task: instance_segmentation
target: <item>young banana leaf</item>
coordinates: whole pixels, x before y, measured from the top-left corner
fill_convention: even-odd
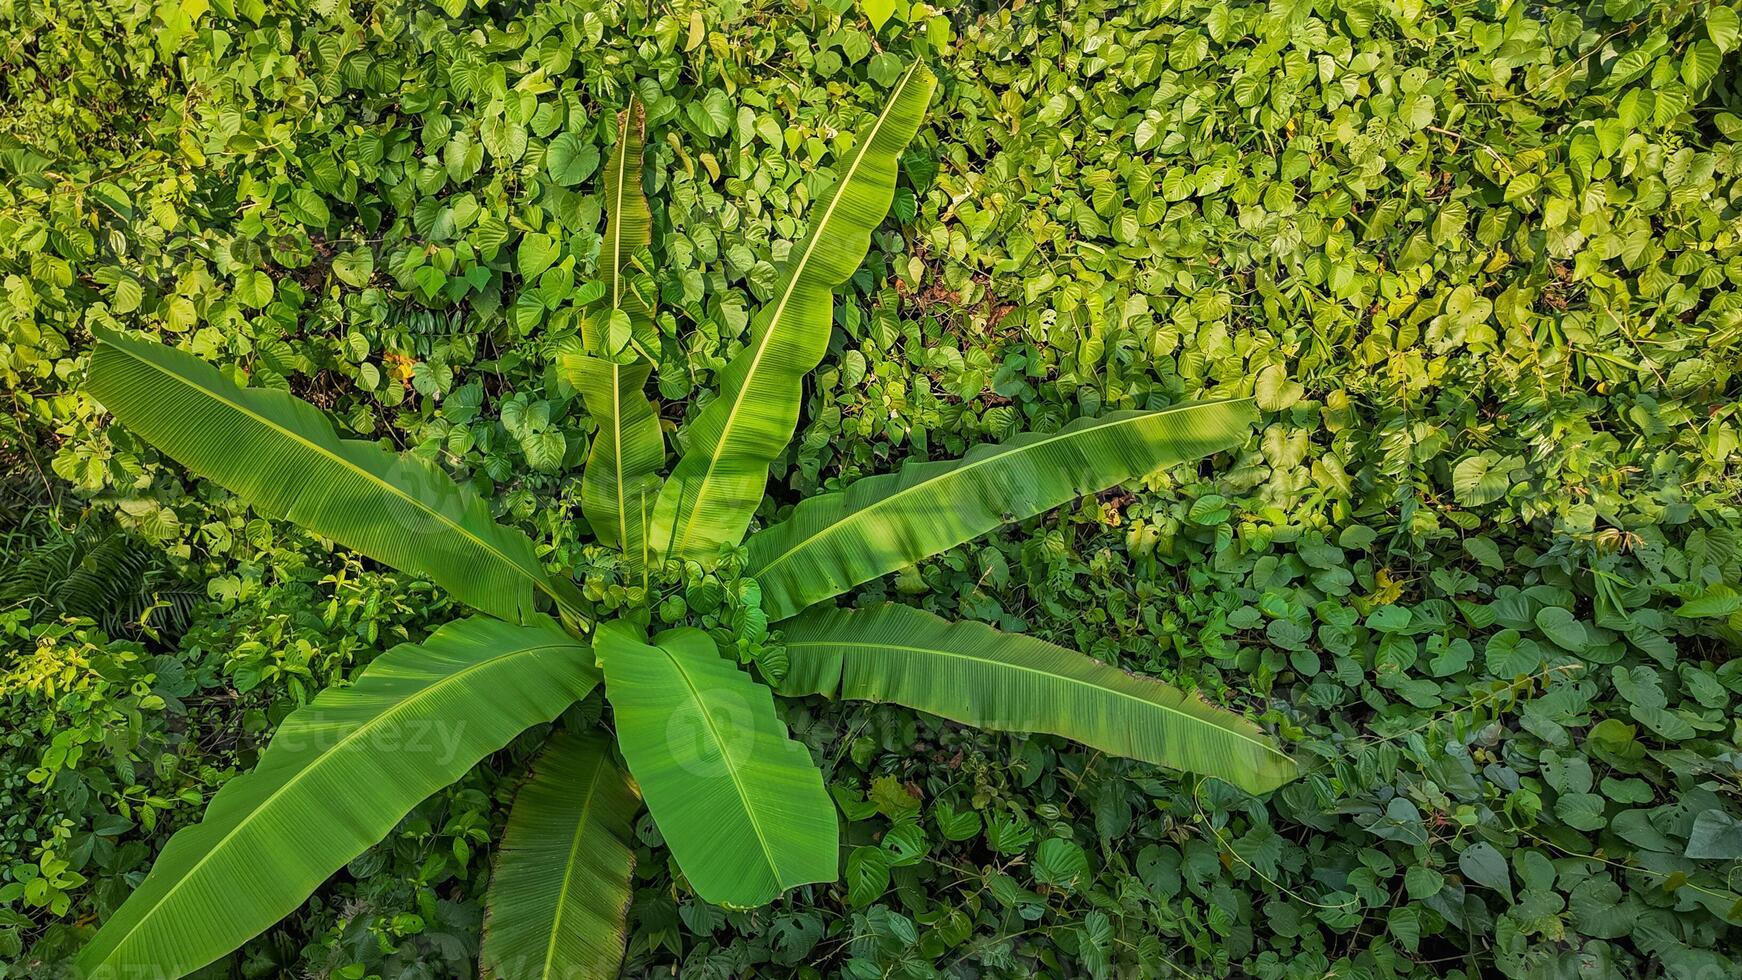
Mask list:
[[[870,234],[886,215],[894,193],[898,157],[916,133],[935,87],[935,77],[917,61],[902,77],[881,113],[858,135],[851,151],[837,166],[839,176],[832,189],[812,206],[810,231],[785,263],[774,295],[752,319],[750,343],[729,362],[722,375],[720,394],[688,428],[689,445],[656,502],[650,536],[662,555],[710,562],[724,546],[738,543],[764,495],[769,465],[785,448],[797,425],[803,377],[821,361],[833,322],[832,290],[857,271],[869,246]]]
[[[623,552],[632,568],[640,568],[646,556],[645,531],[659,487],[658,473],[664,462],[664,441],[655,410],[644,391],[655,366],[643,356],[655,342],[651,307],[633,286],[636,259],[651,243],[652,215],[642,187],[645,112],[639,100],[619,115],[619,139],[604,173],[607,221],[598,264],[606,289],[583,322],[583,341],[588,354],[565,356],[562,368],[599,424],[582,478],[582,509],[600,542]],[[634,350],[622,350],[623,341],[613,344],[602,326],[615,316],[629,321],[628,342]]]
[[[645,140],[645,108],[638,99],[632,99],[627,109],[618,116],[619,139],[604,173],[606,225],[599,258],[599,271],[606,289],[597,307],[606,312],[621,310],[632,319],[632,336],[642,343],[652,338],[652,308],[641,292],[633,287],[636,257],[652,244],[652,214],[643,189],[643,152]],[[600,337],[587,337],[590,352],[599,353]]]

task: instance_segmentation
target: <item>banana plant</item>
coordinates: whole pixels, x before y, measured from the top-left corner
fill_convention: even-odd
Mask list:
[[[719,394],[687,424],[683,450],[665,481],[666,435],[646,391],[658,345],[647,273],[654,221],[643,191],[644,112],[631,102],[604,175],[607,220],[598,272],[605,288],[561,365],[598,426],[581,480],[581,509],[597,540],[645,582],[639,608],[604,613],[520,531],[494,523],[485,501],[426,461],[340,436],[322,411],[280,390],[244,387],[190,353],[103,330],[90,358],[87,391],[125,427],[270,517],[288,520],[387,565],[426,577],[478,612],[377,657],[350,684],[326,690],[283,722],[254,770],[223,785],[198,823],[173,835],[146,878],[81,951],[79,966],[87,976],[182,975],[222,957],[300,906],[324,880],[388,834],[416,804],[525,731],[552,722],[602,683],[609,727],[554,731],[533,761],[512,805],[488,889],[480,972],[491,978],[610,977],[621,967],[634,856],[631,824],[646,806],[690,890],[710,903],[754,908],[797,886],[836,881],[840,857],[838,817],[812,754],[786,733],[775,695],[891,701],[986,729],[1053,733],[1111,753],[1213,777],[1261,794],[1295,777],[1295,763],[1251,722],[1181,691],[1042,641],[889,603],[848,610],[829,600],[994,529],[1157,470],[1243,444],[1256,416],[1247,401],[1214,401],[1080,419],[1057,430],[978,447],[957,461],[915,463],[800,503],[785,520],[750,532],[772,462],[795,431],[804,376],[821,362],[832,326],[832,293],[856,271],[892,201],[900,154],[917,132],[936,81],[916,63],[834,166],[837,179],[810,207],[808,232],[780,269],[775,293],[752,319],[748,340],[721,372]],[[725,557],[758,583],[767,618],[784,624],[785,670],[768,672],[722,653],[709,633],[687,625],[647,634],[660,595]],[[417,754],[406,734],[433,725],[448,733],[441,756]]]

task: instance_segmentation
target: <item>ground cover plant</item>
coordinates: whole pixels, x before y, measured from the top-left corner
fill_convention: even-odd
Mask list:
[[[168,840],[249,774],[321,690],[354,690],[393,647],[428,643],[468,613],[449,592],[313,534],[182,468],[88,394],[101,333],[160,340],[245,390],[276,389],[316,405],[341,435],[412,455],[462,483],[602,620],[647,608],[650,632],[690,623],[757,675],[806,691],[806,639],[738,548],[711,571],[672,573],[600,542],[587,465],[607,428],[569,370],[606,283],[607,173],[631,98],[645,105],[649,241],[630,278],[653,312],[597,357],[648,362],[670,460],[683,460],[844,156],[915,61],[938,74],[932,111],[903,152],[888,212],[845,283],[790,446],[776,449],[751,525],[803,525],[808,501],[1033,432],[1199,400],[1253,398],[1259,424],[1231,451],[1135,477],[859,584],[846,602],[874,628],[886,603],[1082,651],[1255,719],[1301,764],[1302,778],[1261,796],[1055,738],[982,732],[909,707],[816,697],[775,701],[778,719],[815,762],[841,823],[840,874],[749,910],[707,901],[646,812],[619,841],[635,855],[622,972],[688,975],[1731,976],[1738,971],[1738,382],[1738,19],[1732,3],[807,4],[317,4],[300,13],[248,5],[71,3],[0,6],[0,374],[5,375],[6,567],[0,713],[0,964],[30,977],[70,964],[142,885]],[[282,922],[208,969],[212,975],[473,976],[493,877],[515,858],[513,813],[543,750],[614,716],[597,690],[437,788]]]

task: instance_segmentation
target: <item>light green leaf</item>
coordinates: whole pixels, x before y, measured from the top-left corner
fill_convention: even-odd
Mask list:
[[[1187,516],[1193,523],[1203,526],[1213,526],[1226,523],[1232,514],[1227,499],[1218,494],[1208,494],[1193,501],[1188,509]]]
[[[876,83],[883,86],[891,85],[901,77],[903,68],[900,58],[889,52],[880,52],[872,56],[867,67],[867,75]]]
[[[852,150],[837,164],[840,176],[835,185],[813,205],[810,234],[791,252],[771,301],[751,320],[751,341],[723,369],[721,392],[688,429],[688,448],[657,500],[651,534],[661,553],[711,562],[723,546],[738,542],[762,498],[770,462],[784,449],[796,426],[804,376],[820,362],[834,320],[832,290],[856,272],[868,249],[871,232],[887,213],[894,193],[898,157],[917,131],[936,82],[930,71],[916,62],[894,90],[884,110],[858,136]]]
[[[517,270],[522,278],[529,284],[554,263],[559,254],[558,246],[552,237],[543,233],[530,232],[524,234],[518,247],[516,257]]]
[[[581,183],[598,168],[600,157],[598,148],[575,133],[564,132],[553,139],[546,150],[545,163],[551,177],[559,186],[573,186]]]
[[[966,724],[995,730],[1042,732],[1063,736],[1109,753],[1220,778],[1256,794],[1270,791],[1296,777],[1296,764],[1250,722],[1153,679],[1133,675],[1037,639],[1004,633],[975,622],[952,623],[911,607],[887,604],[853,612],[819,607],[785,627],[790,667],[780,689],[787,695],[821,694],[848,699],[895,702]]]
[[[608,313],[603,349],[606,354],[614,356],[622,352],[628,345],[633,337],[633,327],[629,314],[621,309],[613,309]]]
[[[1707,12],[1705,24],[1708,36],[1721,53],[1729,53],[1737,48],[1739,36],[1742,36],[1742,18],[1734,8],[1723,6],[1714,6]]]
[[[546,473],[553,473],[559,470],[567,449],[567,442],[562,432],[552,429],[527,433],[520,440],[520,445],[530,467],[537,472]]]
[[[1575,653],[1581,652],[1589,645],[1589,636],[1583,624],[1567,610],[1561,607],[1547,606],[1538,611],[1534,618],[1535,624],[1547,638],[1562,648]]]
[[[374,443],[340,439],[322,412],[282,391],[234,386],[209,364],[182,351],[100,330],[87,381],[90,393],[130,429],[198,474],[234,491],[267,516],[288,519],[380,561],[429,578],[478,609],[510,621],[525,622],[535,617],[535,589],[545,591],[571,613],[579,610],[579,595],[571,583],[548,575],[524,534],[495,524],[483,500],[417,456],[389,454]]]
[[[910,463],[899,472],[860,480],[844,492],[804,500],[788,520],[751,537],[746,573],[760,582],[764,609],[774,621],[793,615],[809,605],[978,536],[1012,520],[1019,520],[1160,468],[1242,444],[1255,418],[1250,401],[1196,402],[1154,412],[1123,412],[1096,419],[1079,419],[1056,433],[1023,435],[1001,444],[979,446],[957,461]]]
[[[318,228],[324,228],[331,220],[330,211],[321,196],[311,188],[298,188],[292,192],[290,200],[292,207],[303,224]]]
[[[1486,452],[1470,456],[1458,463],[1453,470],[1453,492],[1458,502],[1465,506],[1482,506],[1502,499],[1511,487],[1510,470],[1494,453]]]
[[[1246,108],[1255,107],[1269,89],[1269,79],[1261,75],[1242,71],[1235,77],[1231,91],[1236,105]]]
[[[764,905],[787,888],[836,878],[838,832],[834,807],[807,749],[788,738],[767,688],[721,657],[709,635],[689,628],[663,632],[649,646],[627,622],[611,622],[598,630],[594,650],[604,671],[622,752],[672,853],[696,892],[707,901],[742,908]]]
[[[1643,74],[1650,66],[1661,46],[1661,38],[1653,37],[1644,44],[1630,49],[1617,58],[1604,82],[1604,86],[1611,89],[1619,88]]]
[[[365,246],[353,250],[341,253],[335,257],[331,267],[335,276],[346,284],[356,288],[362,288],[368,285],[373,278],[374,268],[373,253]]]
[[[1304,397],[1304,387],[1299,383],[1288,378],[1286,368],[1273,364],[1262,369],[1257,376],[1254,392],[1258,408],[1267,412],[1280,412],[1292,407]]]
[[[486,119],[479,128],[480,139],[492,158],[509,162],[520,160],[529,145],[525,127],[503,115]]]
[[[634,855],[633,820],[641,805],[634,788],[613,761],[611,740],[601,734],[564,732],[553,737],[541,752],[526,783],[517,792],[488,889],[480,963],[480,975],[487,980],[575,980],[616,977],[624,954]]]
[[[1683,55],[1680,70],[1680,75],[1685,84],[1696,91],[1700,89],[1717,74],[1721,65],[1723,56],[1717,44],[1710,40],[1700,39],[1691,43]]]
[[[1652,90],[1652,119],[1657,126],[1664,127],[1671,125],[1684,112],[1692,105],[1692,97],[1686,87],[1676,82],[1670,82]]]
[[[482,167],[484,148],[472,135],[469,131],[462,131],[454,134],[443,148],[443,162],[449,176],[457,183],[462,183],[471,179]]]
[[[432,299],[446,288],[449,279],[438,267],[427,265],[419,267],[412,275],[413,282],[416,286],[421,296],[426,300]]]
[[[1165,200],[1172,202],[1182,201],[1193,194],[1193,187],[1190,176],[1184,168],[1175,167],[1169,169],[1164,175],[1161,182],[1161,188]]]
[[[623,551],[637,567],[642,560],[647,513],[657,493],[659,471],[664,461],[664,442],[657,415],[644,390],[652,369],[645,361],[629,366],[582,355],[564,356],[563,369],[599,425],[582,478],[582,509],[600,542]]]
[[[134,277],[124,275],[115,282],[111,311],[117,314],[126,314],[137,310],[141,304],[144,294],[140,283]]]
[[[240,272],[237,276],[232,293],[237,302],[246,307],[257,309],[265,306],[272,301],[274,294],[274,283],[270,276],[262,270],[251,269]]]
[[[1409,102],[1407,110],[1407,119],[1411,128],[1419,130],[1431,125],[1436,117],[1436,108],[1433,96],[1426,94],[1422,94],[1417,96]]]
[[[733,119],[733,107],[730,97],[720,89],[710,88],[701,99],[689,101],[688,112],[691,120],[704,135],[716,139],[725,136],[729,130]]]
[[[126,190],[109,181],[100,181],[89,187],[87,192],[93,199],[107,208],[124,221],[131,221],[134,217],[134,207],[132,199]]]
[[[489,211],[485,211],[467,237],[478,249],[485,260],[495,259],[500,246],[508,239],[509,230],[505,222],[497,215]]]
[[[283,721],[254,771],[223,784],[198,825],[176,832],[148,875],[80,954],[77,966],[89,978],[186,974],[233,950],[300,906],[322,881],[386,835],[414,806],[532,725],[549,721],[598,683],[584,645],[544,618],[520,627],[481,617],[448,624],[420,644],[403,644],[375,659],[353,685],[330,688]]]

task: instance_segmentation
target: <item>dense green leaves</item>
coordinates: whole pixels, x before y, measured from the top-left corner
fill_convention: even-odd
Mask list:
[[[1296,764],[1249,721],[1159,682],[1130,674],[1060,647],[972,622],[954,623],[906,606],[887,604],[857,611],[818,608],[795,621],[786,629],[790,666],[782,692],[900,703],[980,728],[1059,734],[1107,752],[1220,778],[1257,794],[1271,790],[1296,777]]]
[[[0,345],[5,517],[25,494],[50,528],[108,528],[88,548],[22,532],[2,536],[0,565],[48,575],[39,596],[119,595],[114,605],[43,601],[0,610],[0,811],[0,964],[24,976],[51,975],[292,709],[398,640],[425,636],[456,609],[444,592],[282,522],[181,471],[81,394],[93,325],[163,338],[254,387],[286,390],[321,407],[338,433],[435,461],[578,577],[601,611],[632,604],[642,581],[581,520],[580,469],[599,424],[560,371],[560,354],[582,348],[603,288],[604,173],[631,95],[647,107],[646,184],[656,212],[644,294],[659,301],[646,351],[674,449],[711,396],[858,129],[917,56],[943,79],[863,263],[838,292],[828,350],[803,396],[798,440],[774,460],[765,522],[807,496],[1079,418],[1250,393],[1265,415],[1239,449],[1089,498],[858,586],[855,602],[889,598],[1077,649],[1254,712],[1313,773],[1262,801],[1057,739],[988,734],[891,704],[809,701],[787,712],[844,814],[844,881],[744,913],[697,900],[643,817],[626,973],[898,975],[902,973],[1436,977],[1449,965],[1486,976],[1737,976],[1737,866],[1706,835],[1742,813],[1730,792],[1741,698],[1736,375],[1738,139],[1735,0],[1689,4],[1131,3],[898,5],[767,5],[137,5],[61,0],[0,13]],[[293,915],[217,969],[344,976],[474,976],[483,885],[534,735],[439,790]],[[710,574],[653,568],[654,622],[700,624],[728,655],[778,677],[786,654],[737,553]],[[1479,841],[1505,858],[1513,899],[1465,875],[1459,858]],[[529,281],[516,268],[523,238],[546,265]],[[1709,41],[1725,58],[1703,87]]]
[[[174,835],[147,877],[79,955],[79,968],[91,977],[124,977],[151,970],[180,975],[212,962],[294,910],[323,880],[384,836],[413,806],[531,725],[548,721],[595,686],[598,677],[584,659],[585,647],[547,620],[520,627],[480,618],[456,621],[419,644],[404,644],[379,657],[352,686],[331,688],[284,720],[254,771],[228,781],[212,800],[202,821]]]
[[[495,524],[481,500],[418,457],[388,453],[372,443],[341,439],[321,411],[281,391],[238,387],[200,359],[172,348],[105,332],[90,361],[88,391],[123,423],[196,472],[234,491],[266,514],[291,520],[393,566],[426,575],[478,609],[520,623],[536,618],[534,595],[538,589],[550,594],[566,612],[579,608],[574,587],[546,572],[525,535]]]
[[[873,231],[888,212],[894,193],[899,155],[916,134],[937,82],[929,69],[916,61],[895,87],[882,111],[858,133],[851,149],[835,163],[836,181],[808,212],[809,232],[793,249],[770,298],[750,321],[751,340],[720,372],[720,394],[688,427],[685,453],[659,495],[651,531],[654,546],[663,554],[711,561],[721,547],[738,542],[762,498],[770,462],[785,449],[798,420],[802,378],[817,365],[825,351],[833,319],[833,291],[861,266]]]
[[[634,788],[614,762],[611,739],[602,734],[564,732],[553,737],[539,755],[526,782],[516,794],[490,884],[480,957],[480,975],[491,980],[583,980],[617,977],[623,954],[633,865],[632,822],[641,805]]]
[[[712,902],[742,908],[763,905],[785,890],[805,883],[834,880],[837,872],[837,831],[834,811],[807,749],[788,738],[768,689],[720,657],[708,634],[694,629],[669,630],[645,644],[628,624],[616,622],[600,628],[594,646],[605,675],[622,751],[674,857],[699,895]]]
[[[978,447],[959,461],[910,463],[898,473],[859,481],[843,493],[813,497],[802,502],[787,521],[752,536],[746,573],[756,577],[763,591],[763,607],[773,619],[783,619],[820,600],[964,542],[1008,522],[1022,519],[1163,467],[1228,449],[1244,443],[1255,415],[1249,402],[1187,404],[1155,412],[1131,412],[1075,421],[1055,433],[1023,435],[1002,444]]]

